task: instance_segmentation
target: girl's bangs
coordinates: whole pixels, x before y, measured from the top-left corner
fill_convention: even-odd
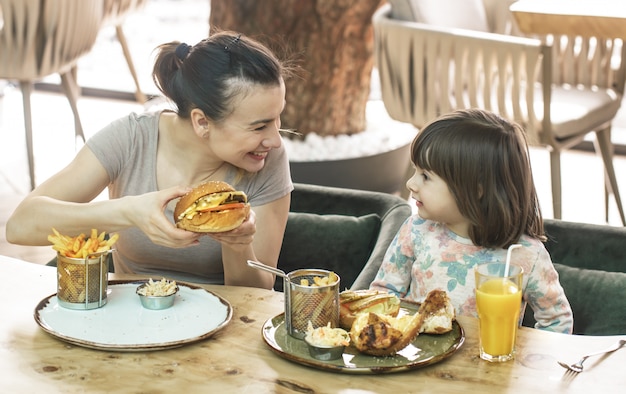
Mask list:
[[[412,151],[412,155],[413,163],[419,168],[437,173],[443,172],[444,164],[447,160],[446,155],[447,150],[439,138],[425,138],[423,139],[418,139],[414,145]]]

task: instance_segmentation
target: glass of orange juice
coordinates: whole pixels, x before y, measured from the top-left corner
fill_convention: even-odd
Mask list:
[[[485,360],[493,362],[501,362],[513,359],[515,350],[515,343],[521,307],[523,270],[520,266],[510,265],[505,276],[505,263],[488,263],[479,265],[475,269],[476,293],[476,305],[479,319],[480,335],[480,357]]]

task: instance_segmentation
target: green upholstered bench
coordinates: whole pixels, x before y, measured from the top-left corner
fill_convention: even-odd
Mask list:
[[[546,245],[559,276],[560,281],[573,309],[574,319],[574,334],[603,335],[611,335],[626,334],[626,228],[546,219],[544,227],[548,238]],[[524,315],[524,325],[532,327],[535,322],[531,312]]]
[[[575,334],[602,335],[615,335],[626,334],[626,228],[546,219],[544,227],[548,237],[546,245],[560,278],[561,283],[573,309]],[[375,260],[368,263],[353,285],[354,290],[368,288],[379,268],[381,260]],[[533,328],[535,321],[532,312],[529,308],[524,316],[523,325]]]
[[[401,225],[411,214],[411,208],[405,200],[395,195],[377,192],[295,183],[292,195],[291,207],[279,260],[277,267],[288,273],[301,268],[319,268],[336,272],[341,278],[341,289],[351,288],[365,266],[380,265],[384,254]],[[283,287],[282,279],[278,278],[274,288],[282,291]]]

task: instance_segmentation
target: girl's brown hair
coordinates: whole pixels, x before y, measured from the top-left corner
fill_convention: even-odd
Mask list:
[[[542,216],[534,184],[525,133],[520,125],[483,110],[472,109],[456,111],[440,117],[429,124],[420,132],[412,144],[412,161],[419,168],[433,172],[445,181],[456,202],[461,214],[470,221],[469,236],[475,245],[492,248],[505,248],[518,241],[522,234],[545,241]]]

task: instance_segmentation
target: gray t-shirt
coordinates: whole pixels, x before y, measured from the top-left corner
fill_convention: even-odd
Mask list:
[[[109,198],[113,199],[130,195],[137,195],[157,191],[156,170],[156,157],[160,111],[140,114],[132,114],[111,123],[88,140],[87,145],[96,156],[105,168],[111,180],[109,187]],[[222,284],[224,279],[220,244],[208,237],[201,237],[199,245],[186,248],[170,248],[154,244],[139,228],[130,228],[118,232],[120,237],[115,246],[114,263],[116,272],[143,274],[156,277],[167,276],[174,279],[206,283]],[[225,180],[246,193],[252,207],[263,205],[285,196],[293,190],[287,155],[283,145],[278,149],[272,150],[267,157],[264,168],[257,173],[244,175],[236,184],[237,167],[230,166]],[[173,204],[169,204],[164,214],[173,222]]]

